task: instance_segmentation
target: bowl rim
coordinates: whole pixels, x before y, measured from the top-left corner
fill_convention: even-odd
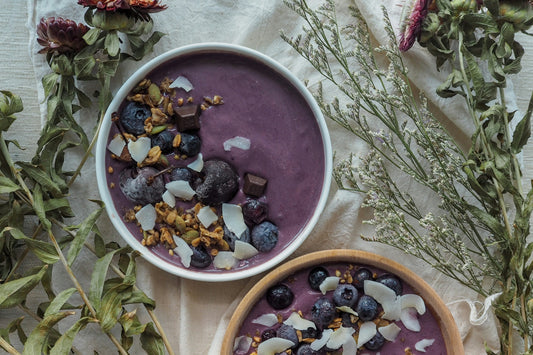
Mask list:
[[[265,293],[267,288],[283,280],[297,271],[324,263],[348,262],[368,265],[394,274],[412,287],[413,291],[424,299],[426,306],[440,325],[448,355],[464,355],[464,350],[459,331],[454,319],[450,311],[434,289],[421,278],[408,268],[392,260],[378,254],[359,250],[347,249],[332,249],[314,252],[300,256],[285,263],[268,273],[249,290],[238,305],[229,321],[223,340],[221,350],[222,355],[233,355],[234,338],[238,335],[241,325],[252,308]]]
[[[313,96],[304,84],[284,66],[272,58],[256,50],[236,44],[212,42],[206,42],[182,46],[168,51],[152,59],[143,65],[132,74],[117,91],[106,112],[98,134],[95,153],[95,164],[97,183],[100,196],[106,207],[107,214],[115,229],[126,242],[134,249],[140,252],[142,257],[153,265],[167,272],[187,279],[210,282],[220,282],[237,280],[247,278],[268,270],[280,263],[293,253],[307,238],[316,224],[325,207],[328,198],[332,179],[333,161],[332,147],[328,129],[323,115]],[[108,190],[106,175],[105,158],[108,136],[111,125],[111,114],[116,111],[129,92],[156,67],[177,57],[192,54],[211,53],[228,53],[241,55],[262,63],[288,80],[305,100],[312,112],[318,125],[323,144],[325,160],[323,182],[319,199],[312,215],[305,225],[289,244],[273,257],[255,266],[235,271],[205,272],[192,270],[166,262],[141,244],[129,231],[125,225],[115,207]]]

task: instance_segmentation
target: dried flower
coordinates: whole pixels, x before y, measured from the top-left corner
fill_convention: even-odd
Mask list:
[[[168,7],[165,5],[161,5],[159,0],[78,0],[78,4],[94,9],[111,12],[122,11],[131,12],[131,15],[147,20],[147,14],[162,11]]]
[[[42,18],[37,28],[38,42],[43,47],[38,53],[57,53],[61,54],[72,53],[76,53],[87,45],[83,38],[84,34],[89,31],[89,28],[83,24],[74,22],[74,21],[68,19],[50,17],[46,19]]]
[[[427,15],[428,11],[428,6],[429,0],[415,0],[411,5],[411,11],[404,11],[403,16],[401,31],[400,30],[399,49],[402,51],[406,51],[411,48],[420,35],[422,28],[422,24]]]
[[[533,201],[533,192],[522,188],[523,177],[517,156],[530,138],[533,112],[533,94],[526,113],[511,132],[509,122],[514,114],[507,105],[504,93],[508,77],[519,72],[525,50],[514,35],[533,25],[533,9],[527,0],[410,0],[404,19],[399,43],[385,10],[385,28],[390,41],[376,49],[364,18],[355,6],[351,9],[354,17],[344,36],[337,30],[344,27],[337,22],[334,0],[326,0],[326,4],[313,11],[304,0],[287,0],[289,6],[309,24],[303,34],[294,38],[282,37],[328,81],[339,89],[343,96],[326,102],[323,87],[319,86],[316,98],[325,115],[369,145],[368,155],[352,155],[336,167],[333,175],[340,188],[366,194],[362,207],[373,208],[373,217],[363,222],[374,226],[373,240],[395,247],[425,261],[434,268],[470,288],[489,301],[501,328],[500,349],[502,354],[531,354],[531,325],[533,321],[533,295],[531,284],[533,269],[533,245],[530,231]],[[463,151],[432,114],[425,99],[417,104],[400,51],[408,50],[417,39],[435,57],[438,69],[446,63],[449,77],[435,90],[440,97],[463,96],[476,129],[469,152]],[[423,189],[441,201],[431,207],[418,199]],[[410,177],[416,186],[412,190],[396,183],[399,174]],[[389,69],[381,68],[373,54],[376,50],[390,61]],[[506,163],[494,164],[494,157]],[[379,123],[388,129],[381,132]],[[491,355],[497,349],[486,349]]]

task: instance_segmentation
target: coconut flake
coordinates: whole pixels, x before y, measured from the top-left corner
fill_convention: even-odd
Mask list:
[[[128,150],[130,154],[132,159],[137,162],[141,162],[147,157],[149,152],[151,148],[151,139],[147,137],[140,137],[135,141],[128,141]]]
[[[334,350],[338,349],[350,340],[348,339],[353,337],[352,336],[352,335],[355,331],[356,330],[350,327],[345,327],[341,326],[341,327],[334,331],[332,335],[330,337],[326,345],[329,349],[334,349]]]
[[[337,309],[338,310],[342,312],[351,314],[355,316],[358,316],[358,313],[354,310],[348,306],[342,306],[340,307],[336,307]]]
[[[191,187],[188,181],[180,180],[175,180],[177,181],[172,181],[166,184],[165,186],[170,193],[171,193],[176,197],[180,198],[184,200],[191,200],[194,196],[196,193]]]
[[[241,207],[239,205],[223,203],[222,206],[222,214],[226,227],[239,238],[246,231],[247,227],[244,221],[244,217],[243,216]]]
[[[292,341],[282,338],[274,337],[260,343],[257,349],[257,355],[274,355],[278,353],[282,352],[289,348],[295,345]]]
[[[400,318],[405,327],[410,330],[415,332],[419,332],[421,329],[421,327],[417,316],[417,312],[415,308],[406,308],[402,309]]]
[[[179,256],[184,267],[188,268],[190,267],[191,257],[193,254],[192,248],[188,245],[186,241],[180,237],[176,236],[173,236],[174,241],[177,245],[175,249],[174,247],[174,252]]]
[[[244,336],[235,337],[233,351],[236,352],[241,351],[239,352],[244,352],[248,351],[251,345],[253,340],[251,337],[242,335]]]
[[[375,336],[377,332],[376,325],[374,322],[368,321],[362,324],[359,330],[359,333],[357,346],[360,347],[362,346],[370,340]]]
[[[176,203],[176,199],[175,197],[170,191],[166,190],[163,194],[161,199],[171,207],[175,207]]]
[[[400,297],[396,297],[393,301],[386,300],[382,305],[384,312],[382,316],[382,318],[389,320],[396,321],[400,319],[401,313],[401,302]]]
[[[329,291],[335,290],[339,284],[340,278],[335,276],[330,276],[325,278],[319,286],[320,291],[324,294]]]
[[[321,338],[313,341],[310,346],[312,350],[317,351],[324,347],[326,345],[330,338],[333,333],[333,329],[324,329],[322,333]]]
[[[216,213],[208,206],[204,206],[198,211],[197,216],[200,222],[205,228],[209,228],[210,225],[218,220],[218,217]]]
[[[399,320],[401,312],[401,305],[400,298],[392,289],[381,283],[375,281],[369,280],[364,280],[364,290],[365,294],[369,295],[382,305],[384,312],[382,318],[389,320]]]
[[[213,262],[214,267],[218,268],[219,269],[225,269],[229,270],[235,266],[238,260],[233,256],[233,252],[227,251],[219,251],[217,255],[214,257]]]
[[[203,157],[202,153],[198,153],[197,158],[197,159],[186,166],[189,168],[197,172],[201,172],[203,168],[204,164]]]
[[[435,339],[422,339],[415,344],[415,349],[418,351],[422,352],[426,352],[426,348],[430,346],[434,343]]]
[[[110,141],[107,148],[113,154],[117,156],[121,156],[123,150],[126,144],[122,135],[118,134]]]
[[[343,354],[348,354],[346,355],[353,354],[357,354],[357,344],[353,336],[349,336],[351,337],[348,337],[346,342],[343,344],[342,345],[343,350]],[[379,355],[379,354],[380,353],[376,354]]]
[[[276,324],[278,323],[278,317],[273,313],[268,313],[260,316],[251,321],[251,323],[262,325],[267,327],[271,327]]]
[[[379,282],[374,281],[370,280],[364,280],[364,293],[372,297],[378,302],[383,305],[385,303],[391,303],[395,301],[397,297],[396,293],[390,288]]]
[[[380,327],[379,326],[378,331],[386,340],[390,341],[394,341],[401,330],[401,328],[394,323],[391,323],[386,326]]]
[[[255,247],[248,243],[238,240],[235,241],[233,256],[234,255],[235,258],[242,260],[251,258],[259,253],[257,249]]]
[[[413,294],[406,294],[401,296],[401,309],[413,307],[417,310],[418,314],[423,315],[426,311],[426,307],[423,299],[419,295]]]
[[[298,330],[306,330],[309,328],[317,329],[315,323],[311,321],[301,317],[298,313],[294,312],[282,323],[289,325]]]
[[[223,146],[225,151],[230,151],[233,147],[236,148],[244,150],[249,150],[251,144],[250,139],[243,137],[239,136],[235,136],[235,137],[229,139],[223,142]]]
[[[178,76],[169,86],[169,88],[180,88],[186,91],[187,92],[191,91],[193,89],[193,85],[192,84],[186,77],[182,76]]]
[[[150,204],[148,204],[141,208],[135,215],[137,221],[141,224],[141,228],[145,231],[152,230],[155,226],[156,219],[157,215],[155,208]]]

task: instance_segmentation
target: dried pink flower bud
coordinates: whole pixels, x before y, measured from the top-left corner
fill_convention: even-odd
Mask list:
[[[89,30],[89,28],[83,24],[74,22],[74,21],[68,19],[51,17],[47,18],[42,18],[37,27],[37,42],[43,47],[38,53],[49,53],[53,52],[62,54],[69,53],[76,53],[87,45],[83,38],[83,37]]]
[[[78,4],[94,9],[113,12],[118,11],[131,11],[133,16],[140,17],[144,19],[146,18],[146,14],[161,11],[168,7],[165,5],[161,5],[159,0],[78,0]]]
[[[400,32],[399,47],[400,51],[406,51],[412,47],[414,43],[418,38],[421,32],[422,24],[428,13],[428,6],[429,0],[415,0],[411,2],[410,11],[404,11]]]

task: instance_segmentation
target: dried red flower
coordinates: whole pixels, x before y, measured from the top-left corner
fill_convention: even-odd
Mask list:
[[[423,22],[426,17],[428,12],[428,8],[429,0],[415,0],[410,12],[408,14],[405,19],[402,20],[402,25],[399,42],[399,49],[402,51],[406,51],[412,47],[414,43],[418,38],[421,32]]]
[[[37,27],[37,42],[43,47],[38,53],[51,53],[53,52],[62,54],[71,53],[76,53],[87,45],[83,37],[89,30],[89,28],[83,24],[74,22],[74,21],[68,19],[51,17],[47,18],[42,18]]]
[[[161,11],[168,7],[165,5],[161,5],[159,0],[78,0],[78,4],[94,9],[113,12],[118,11],[130,11],[144,19],[146,18],[146,14]]]

